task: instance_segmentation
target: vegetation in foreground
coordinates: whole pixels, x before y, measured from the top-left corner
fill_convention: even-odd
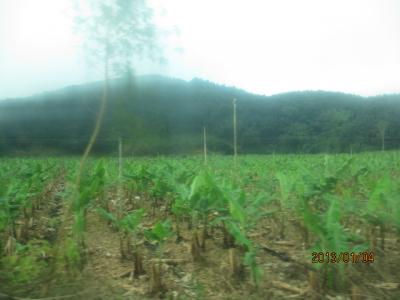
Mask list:
[[[400,298],[399,274],[400,208],[398,204],[400,167],[400,156],[398,152],[349,155],[303,155],[241,156],[234,165],[232,157],[210,156],[206,166],[201,157],[124,159],[122,165],[110,158],[89,160],[78,187],[74,185],[79,159],[0,159],[0,233],[1,237],[0,292],[15,297],[43,297],[68,295],[76,299],[141,299],[145,298],[194,299],[396,299]]]

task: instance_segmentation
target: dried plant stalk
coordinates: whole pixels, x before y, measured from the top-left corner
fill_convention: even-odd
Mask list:
[[[161,275],[161,264],[159,263],[153,263],[152,266],[151,271],[152,269],[151,276],[151,294],[156,295],[163,292],[164,288],[162,284]]]
[[[141,251],[137,249],[133,254],[134,264],[134,269],[133,274],[136,278],[143,274],[145,274],[145,271],[143,267],[143,256]]]
[[[196,231],[194,231],[192,236],[191,247],[191,254],[194,262],[199,262],[203,261],[203,258],[201,254],[201,249],[199,241],[198,232]]]
[[[236,249],[234,248],[230,248],[228,254],[229,263],[230,271],[231,276],[236,279],[240,279],[244,277],[244,266],[239,257]]]

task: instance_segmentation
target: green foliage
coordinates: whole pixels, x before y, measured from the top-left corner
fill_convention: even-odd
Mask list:
[[[85,228],[86,221],[85,218],[85,212],[82,208],[81,210],[77,211],[74,212],[74,216],[73,231],[74,236],[80,241],[83,241],[83,236]]]
[[[119,222],[119,227],[124,231],[127,233],[132,233],[136,231],[142,220],[145,212],[144,209],[139,209],[131,213],[130,213],[123,217]]]
[[[106,170],[104,166],[104,161],[100,160],[94,167],[91,173],[88,168],[84,170],[84,176],[82,176],[81,182],[79,186],[79,191],[73,184],[70,188],[69,192],[69,196],[71,200],[71,204],[72,212],[74,216],[73,233],[79,245],[84,245],[84,234],[86,219],[86,212],[92,200],[100,196],[104,193]]]
[[[124,176],[125,180],[131,184],[131,188],[140,193],[147,191],[148,187],[150,186],[152,175],[148,170],[147,166],[145,164],[141,164],[141,165],[134,168],[130,166],[127,166]]]
[[[170,220],[166,220],[162,222],[157,222],[151,229],[144,231],[144,234],[146,238],[152,241],[154,241],[158,243],[161,243],[173,234],[172,228]]]
[[[97,211],[101,217],[102,217],[106,220],[111,222],[113,224],[117,226],[118,226],[119,223],[118,220],[115,215],[111,213],[100,207],[96,209],[98,210]]]
[[[171,209],[172,213],[176,215],[177,216],[189,215],[190,213],[190,204],[189,200],[190,192],[190,188],[187,186],[183,184],[176,183],[175,188],[175,192],[176,196]]]
[[[3,272],[2,280],[11,284],[17,284],[30,283],[33,281],[38,279],[47,266],[47,265],[44,261],[37,262],[37,258],[30,256],[25,256],[21,257],[15,256],[9,256],[2,258],[1,263],[2,268],[4,273]]]
[[[43,255],[48,255],[51,253],[51,249],[48,243],[44,241],[39,241],[33,240],[25,245],[17,244],[15,255],[4,257],[0,259],[0,269],[1,267],[0,278],[0,282],[8,283],[4,286],[11,286],[25,284],[30,284],[40,279],[46,270],[48,263],[44,260]]]
[[[216,183],[214,178],[205,170],[201,170],[199,174],[194,178],[190,188],[189,201],[191,209],[198,212],[200,215],[204,215],[213,209],[217,210],[222,208],[226,205],[226,200],[222,192]]]
[[[16,159],[9,162],[14,168],[3,168],[0,174],[0,232],[7,231],[9,235],[14,235],[16,219],[20,217],[27,208],[32,209],[32,202],[41,196],[46,186],[52,178],[59,170],[52,161],[42,160],[44,161],[28,159]],[[7,165],[7,161],[5,161],[5,166]]]
[[[228,199],[229,210],[229,214],[225,219],[225,223],[229,232],[233,237],[238,245],[243,246],[245,250],[243,261],[245,265],[249,267],[252,279],[256,287],[258,287],[262,274],[261,270],[256,261],[256,248],[253,242],[247,236],[249,230],[263,214],[260,209],[263,204],[265,204],[263,196],[259,195],[256,196],[253,201],[247,200],[243,190],[235,191],[230,187],[225,186],[224,190],[226,199]]]
[[[63,248],[63,259],[67,266],[73,270],[82,268],[84,262],[84,258],[82,255],[81,251],[81,247],[74,238],[69,238],[65,240],[62,250]]]
[[[244,264],[249,267],[252,279],[256,287],[258,287],[262,276],[263,274],[262,270],[258,265],[256,261],[256,251],[252,250],[246,252],[244,258]]]
[[[97,212],[105,219],[109,221],[124,233],[128,234],[131,233],[135,233],[137,230],[145,214],[145,213],[144,209],[139,209],[126,215],[118,221],[117,217],[113,214],[109,212],[108,212],[102,208],[97,208]]]
[[[369,153],[354,155],[350,160],[349,155],[306,155],[241,156],[237,168],[232,172],[232,157],[210,155],[207,168],[202,167],[202,157],[176,158],[169,157],[125,159],[124,189],[132,189],[131,197],[140,195],[142,204],[146,207],[146,200],[152,201],[155,197],[164,202],[167,216],[172,211],[178,222],[189,219],[203,222],[205,227],[223,223],[224,227],[234,240],[237,251],[243,255],[243,264],[247,267],[256,286],[260,284],[261,272],[257,258],[258,248],[257,241],[252,238],[253,229],[260,230],[265,225],[275,225],[276,216],[283,217],[277,221],[285,225],[292,219],[301,235],[305,229],[311,246],[308,251],[339,253],[344,252],[358,252],[368,249],[365,229],[379,226],[391,234],[400,228],[400,209],[398,203],[400,157],[397,152]],[[101,199],[109,187],[112,192],[119,181],[112,179],[118,175],[115,160],[103,160],[91,161],[82,178],[82,187],[78,190],[72,185],[67,186],[68,191],[57,195],[71,200],[71,212],[74,218],[72,234],[62,246],[61,260],[70,267],[82,267],[85,259],[82,246],[85,224],[85,216],[87,209],[96,207],[99,214],[119,230],[124,245],[131,252],[132,235],[138,237],[145,214],[144,209],[136,209],[117,216],[106,209]],[[0,234],[6,237],[13,236],[13,226],[21,225],[20,220],[34,208],[36,199],[42,195],[44,188],[59,170],[55,163],[28,159],[2,159],[0,165]],[[29,281],[29,274],[36,278],[45,266],[39,251],[49,252],[51,247],[18,241],[12,255],[1,258],[0,279],[21,283]],[[346,281],[346,267],[344,263],[332,264],[314,264],[322,278],[331,282],[333,287],[338,287]],[[166,240],[173,234],[170,220],[162,220],[143,232],[146,239],[157,244],[159,253]],[[74,179],[73,171],[76,167],[76,160],[66,158],[64,164],[69,171],[66,176],[70,182]]]
[[[395,196],[396,191],[392,181],[388,175],[384,175],[378,179],[372,190],[367,204],[365,213],[367,218],[372,222],[377,225],[383,224],[391,221],[390,214],[392,212],[392,208],[394,208],[394,202],[398,202]]]

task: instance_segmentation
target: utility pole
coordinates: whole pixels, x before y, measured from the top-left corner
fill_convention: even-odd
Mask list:
[[[204,125],[203,130],[203,142],[204,150],[203,148],[204,152],[204,164],[207,165],[207,143],[206,132],[206,128]]]
[[[236,109],[236,103],[237,99],[235,97],[233,100],[233,124],[234,130],[233,134],[234,140],[234,162],[236,166],[237,156],[237,126]]]
[[[117,214],[118,218],[121,218],[122,216],[122,140],[120,137],[118,140],[118,182],[117,197],[118,205],[117,203],[118,210]]]
[[[121,182],[122,176],[122,140],[123,139],[119,138],[118,143],[118,155],[119,159],[118,162],[118,177]]]

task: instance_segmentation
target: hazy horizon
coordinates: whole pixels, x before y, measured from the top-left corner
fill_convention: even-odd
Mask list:
[[[366,96],[400,93],[400,78],[396,75],[400,67],[400,2],[393,0],[382,1],[374,0],[331,1],[309,0],[299,2],[294,0],[272,1],[238,1],[234,3],[226,1],[213,2],[209,0],[200,2],[171,0],[167,1],[151,0],[151,4],[155,11],[155,22],[161,29],[180,32],[165,38],[165,54],[168,64],[162,66],[152,63],[144,62],[135,67],[138,74],[154,74],[191,81],[195,77],[228,86],[232,86],[256,94],[269,96],[287,92],[320,90]],[[85,65],[78,37],[73,33],[70,0],[44,1],[3,0],[0,4],[0,67],[0,99],[25,97],[70,86],[101,80],[101,70],[90,69]]]
[[[154,73],[154,74],[148,73],[150,74],[141,74],[136,77],[152,77],[159,76],[165,79],[176,80],[181,80],[187,83],[195,79],[206,81],[211,83],[230,88],[234,88],[254,95],[266,97],[270,97],[293,93],[312,93],[316,92],[337,93],[341,94],[357,96],[365,98],[384,96],[400,95],[400,92],[379,94],[371,95],[364,96],[359,94],[342,92],[343,91],[325,90],[318,89],[310,90],[312,89],[298,90],[293,90],[289,91],[279,92],[275,94],[268,95],[256,93],[247,90],[240,87],[225,84],[221,83],[217,83],[209,80],[205,78],[194,77],[190,79],[185,79],[159,74]],[[103,81],[102,79],[98,79],[90,82],[84,82],[73,84],[71,84],[57,88],[45,90],[28,95],[23,96],[0,98],[0,101],[24,99],[42,95],[43,94],[55,92],[68,88],[78,86],[82,86],[87,84],[102,83]],[[117,80],[121,78],[114,78],[110,80]]]

